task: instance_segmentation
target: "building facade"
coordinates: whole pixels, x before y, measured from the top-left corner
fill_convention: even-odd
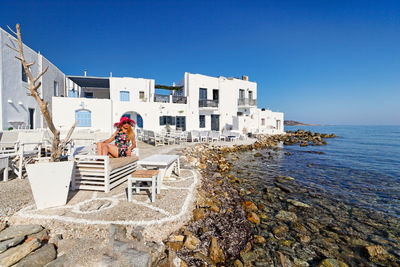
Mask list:
[[[27,61],[36,63],[30,68],[35,77],[47,67],[49,68],[46,74],[40,78],[42,85],[40,89],[40,94],[49,104],[55,126],[63,130],[68,129],[78,120],[77,129],[87,129],[98,131],[113,132],[113,122],[119,121],[121,116],[127,116],[137,122],[137,126],[149,130],[160,131],[166,128],[171,128],[181,130],[213,130],[217,131],[230,130],[244,134],[249,133],[283,133],[283,113],[257,108],[257,83],[248,80],[247,75],[240,78],[213,77],[185,72],[183,79],[173,86],[159,85],[152,79],[125,77],[104,77],[66,76],[62,72],[43,56],[24,45],[24,51]],[[32,97],[27,94],[28,80],[22,66],[21,62],[14,57],[18,54],[5,44],[17,47],[17,42],[14,37],[0,28],[0,109],[1,113],[0,120],[3,130],[10,128],[45,128],[46,124],[38,106]]]
[[[53,112],[56,125],[61,128],[69,128],[75,120],[79,121],[77,128],[112,131],[112,123],[118,121],[121,116],[127,116],[136,121],[138,127],[159,132],[167,127],[180,130],[213,130],[217,131],[232,130],[243,134],[250,133],[283,133],[283,113],[257,108],[257,84],[248,80],[245,75],[241,78],[211,77],[198,74],[185,73],[183,79],[174,86],[166,86],[158,85],[151,79],[124,77],[99,77],[73,76],[67,77],[66,88],[68,97],[53,97],[54,108]],[[64,107],[69,106],[68,111]]]
[[[17,40],[7,32],[0,28],[0,109],[1,113],[0,118],[0,123],[3,130],[11,128],[28,128],[33,129],[46,127],[46,124],[38,106],[34,99],[27,94],[28,78],[24,70],[21,62],[16,58],[17,52],[7,47],[7,44],[13,47],[18,48]],[[48,102],[51,110],[52,106],[52,96],[64,96],[65,86],[65,75],[49,61],[39,53],[24,45],[24,54],[27,61],[36,63],[31,68],[32,74],[36,76],[48,67],[46,74],[39,79],[42,85],[39,91],[44,100]]]

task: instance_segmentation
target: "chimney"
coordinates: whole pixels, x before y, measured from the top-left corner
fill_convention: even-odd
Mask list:
[[[242,76],[242,80],[247,81],[248,81],[248,76],[244,75]]]
[[[85,68],[84,73],[85,78],[87,75],[87,70]]]

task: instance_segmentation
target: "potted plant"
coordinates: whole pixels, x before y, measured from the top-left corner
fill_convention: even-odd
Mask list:
[[[17,44],[11,43],[12,45],[7,44],[8,47],[18,53],[16,57],[22,64],[28,78],[29,84],[28,90],[30,95],[35,99],[46,121],[48,127],[53,135],[50,157],[35,164],[28,164],[26,168],[29,180],[36,205],[38,209],[64,205],[66,204],[68,195],[71,178],[73,170],[73,161],[61,161],[61,157],[67,143],[77,123],[72,126],[64,140],[60,142],[60,131],[54,125],[51,114],[48,108],[48,103],[39,95],[38,90],[42,85],[39,79],[48,71],[48,66],[36,77],[33,76],[30,68],[35,62],[28,63],[24,56],[23,45],[20,28],[20,24],[16,24],[16,33],[8,26],[9,30],[16,36]]]

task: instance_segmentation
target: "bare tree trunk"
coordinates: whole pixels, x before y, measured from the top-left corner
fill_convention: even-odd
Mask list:
[[[52,146],[50,160],[52,162],[59,161],[63,151],[77,123],[77,122],[72,126],[66,137],[60,145],[60,131],[56,129],[53,123],[51,115],[48,109],[48,103],[42,99],[39,95],[37,90],[41,87],[41,82],[35,83],[47,72],[48,68],[47,66],[38,76],[34,78],[30,70],[30,66],[34,65],[36,62],[27,63],[24,57],[22,37],[21,36],[20,26],[18,23],[16,26],[16,32],[12,31],[10,27],[8,27],[10,31],[16,35],[18,43],[18,49],[8,45],[7,46],[18,53],[20,55],[15,57],[20,60],[26,73],[28,77],[29,83],[29,88],[27,88],[30,92],[29,94],[35,99],[38,104],[41,111],[47,123],[48,127],[54,136]]]

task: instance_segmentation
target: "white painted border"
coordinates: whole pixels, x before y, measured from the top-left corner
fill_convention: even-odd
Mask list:
[[[188,210],[190,203],[194,197],[193,192],[199,180],[199,172],[190,169],[193,175],[194,181],[188,189],[188,193],[186,198],[179,213],[175,215],[167,215],[169,216],[158,220],[141,221],[127,220],[120,220],[110,221],[96,220],[82,219],[57,215],[47,215],[33,214],[29,209],[34,206],[29,206],[25,208],[20,210],[17,215],[24,218],[38,219],[47,220],[56,220],[69,223],[74,223],[90,225],[106,225],[110,224],[131,225],[143,226],[150,225],[159,225],[167,222],[171,222],[176,220],[183,216]],[[143,202],[140,204],[147,207],[150,206]],[[77,206],[78,204],[71,206],[67,206],[67,208]],[[152,207],[159,211],[157,207]],[[86,201],[92,201],[94,198],[91,199]],[[165,212],[168,214],[168,212],[164,211]]]

